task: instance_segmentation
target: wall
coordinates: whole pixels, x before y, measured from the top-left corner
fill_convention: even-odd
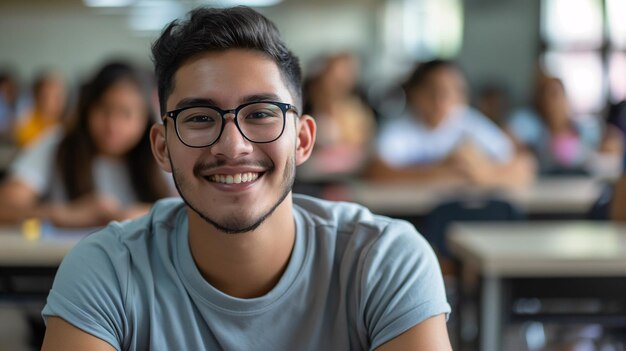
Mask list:
[[[535,61],[539,51],[539,0],[465,0],[465,20],[464,41],[462,49],[458,59],[465,70],[471,85],[474,90],[486,83],[493,82],[500,83],[508,87],[514,103],[518,104],[526,102],[533,80],[535,72]]]
[[[85,8],[80,0],[30,1],[4,0],[0,2],[0,66],[9,62],[18,68],[22,79],[27,82],[43,67],[57,67],[72,81],[91,73],[95,67],[111,56],[121,55],[149,64],[149,47],[156,35],[140,36],[131,33],[128,28],[126,15],[122,13],[103,15],[92,9]],[[538,47],[538,0],[465,0],[465,25],[464,44],[458,60],[466,69],[471,84],[474,88],[487,81],[495,80],[509,86],[516,102],[524,101],[534,70],[534,60]],[[385,65],[376,54],[382,47],[382,35],[376,31],[380,28],[380,13],[382,1],[325,1],[321,3],[301,0],[287,0],[282,6],[261,10],[277,24],[288,44],[302,60],[305,70],[321,53],[345,49],[354,50],[371,59],[366,64],[368,76],[374,82],[397,76],[398,65]]]
[[[60,70],[71,81],[92,73],[93,69],[109,57],[122,56],[149,64],[148,52],[152,38],[132,36],[127,29],[125,16],[121,15],[99,16],[92,11],[81,6],[76,6],[71,2],[57,2],[52,5],[48,3],[36,3],[23,2],[18,4],[12,3],[0,5],[0,66],[9,64],[17,69],[23,81],[30,81],[37,72],[44,68],[50,67]]]

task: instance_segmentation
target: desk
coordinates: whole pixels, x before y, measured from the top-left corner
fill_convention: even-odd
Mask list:
[[[561,279],[562,282],[586,279],[587,293],[601,295],[610,293],[617,296],[622,302],[626,294],[625,282],[626,273],[626,226],[603,222],[568,221],[570,222],[519,222],[497,223],[458,223],[453,225],[448,236],[448,248],[461,261],[463,276],[480,275],[480,313],[479,338],[482,351],[495,351],[501,349],[500,338],[507,307],[511,305],[509,287],[516,281],[535,278]],[[621,314],[619,319],[613,319],[622,327],[626,326],[626,314]],[[611,281],[604,290],[601,286],[590,286],[595,280],[599,282]]]
[[[44,229],[40,239],[30,240],[21,234],[21,230],[17,227],[0,227],[0,281],[2,285],[0,294],[6,298],[20,298],[32,296],[46,295],[49,288],[44,289],[42,282],[47,283],[52,278],[63,258],[72,247],[86,234],[85,230],[60,232]]]
[[[495,194],[509,200],[518,205],[529,214],[583,216],[591,207],[598,197],[602,189],[602,183],[589,177],[550,177],[537,179],[535,183],[528,188],[512,190],[502,190],[449,187],[440,184],[431,186],[402,183],[393,183],[389,184],[360,181],[349,184],[351,200],[364,205],[374,212],[392,216],[409,217],[424,215],[435,206],[444,200],[462,195],[471,196],[480,196],[486,194]]]

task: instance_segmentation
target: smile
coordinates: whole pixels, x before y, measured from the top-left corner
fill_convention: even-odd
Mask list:
[[[226,175],[218,174],[207,177],[208,180],[214,182],[218,183],[231,184],[238,184],[242,183],[251,182],[255,180],[259,177],[259,173],[247,172],[249,173],[242,173],[230,175]]]

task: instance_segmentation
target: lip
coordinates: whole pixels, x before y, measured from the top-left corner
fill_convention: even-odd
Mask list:
[[[212,187],[220,191],[225,192],[240,192],[248,190],[254,188],[258,184],[259,180],[263,178],[264,173],[262,173],[254,180],[249,182],[233,183],[220,183],[212,181],[207,177],[203,177],[205,182]]]
[[[246,191],[254,187],[258,184],[259,180],[263,178],[266,170],[255,167],[219,167],[217,168],[211,169],[207,172],[203,172],[200,176],[212,187],[223,192],[241,192]],[[237,183],[232,183],[214,182],[211,178],[215,176],[234,176],[238,174],[248,174],[251,173],[258,174],[255,180]]]
[[[200,176],[205,177],[209,177],[215,175],[231,175],[247,173],[258,173],[260,175],[266,172],[266,169],[261,168],[257,167],[216,167],[204,172],[200,172]]]

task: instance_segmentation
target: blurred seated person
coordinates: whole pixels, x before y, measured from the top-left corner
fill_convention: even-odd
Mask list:
[[[121,220],[138,216],[147,212],[154,201],[174,193],[152,156],[148,131],[155,120],[150,106],[145,84],[134,69],[123,63],[112,63],[103,67],[91,81],[82,88],[75,121],[65,129],[59,127],[46,134],[35,144],[24,150],[11,167],[8,177],[0,186],[0,223],[16,223],[28,218],[39,218],[47,220],[60,227],[87,227],[104,225],[112,220]]]
[[[33,106],[23,115],[19,117],[15,127],[14,136],[16,144],[21,147],[25,147],[34,142],[48,130],[59,123],[64,112],[66,101],[66,93],[65,84],[61,75],[55,72],[44,72],[37,77],[33,86]]]
[[[592,118],[575,118],[570,108],[566,94],[565,88],[561,80],[553,77],[540,76],[535,92],[533,107],[529,109],[521,109],[513,114],[509,122],[509,127],[515,138],[533,152],[538,160],[540,174],[589,174],[594,161],[601,154],[621,155],[622,143],[622,138],[616,128],[612,127],[606,129],[603,136],[602,125]],[[616,161],[620,163],[619,157],[615,157]]]
[[[609,208],[609,218],[614,221],[622,223],[626,223],[626,167],[624,167],[622,174],[617,180],[614,185],[613,190],[612,196]],[[624,165],[626,165],[626,151],[624,154]]]
[[[350,53],[346,52],[327,57],[319,71],[304,83],[304,113],[315,117],[318,128],[316,146],[309,163],[301,169],[321,174],[335,173],[350,174],[360,171],[371,149],[371,142],[374,135],[375,121],[373,111],[357,92],[357,86],[359,78],[359,63],[356,57]]]
[[[391,121],[381,131],[378,141],[378,158],[372,164],[369,173],[373,180],[390,181],[412,181],[441,182],[449,184],[472,184],[488,186],[524,186],[533,180],[534,164],[529,155],[517,150],[510,138],[495,124],[482,114],[467,105],[465,80],[459,67],[453,62],[442,60],[434,60],[417,66],[404,86],[407,97],[407,111],[402,117]]]
[[[15,77],[8,71],[0,72],[0,142],[11,142],[15,121],[17,116],[19,92],[19,88]]]
[[[606,120],[608,124],[616,128],[620,132],[622,136],[626,135],[626,99],[619,102],[610,105]]]
[[[496,84],[489,84],[482,87],[476,97],[475,106],[477,110],[501,128],[506,128],[506,120],[509,114],[510,106],[510,98],[505,88]]]

